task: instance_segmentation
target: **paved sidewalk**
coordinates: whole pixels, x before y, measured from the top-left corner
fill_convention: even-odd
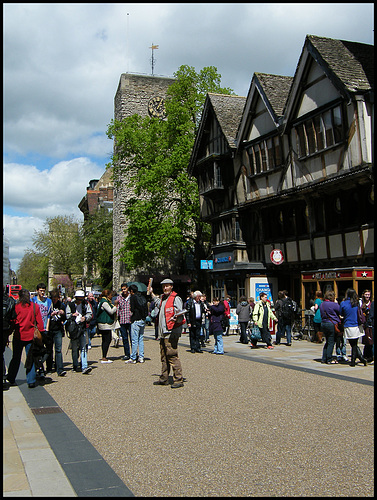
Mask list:
[[[143,393],[146,410],[142,410],[143,402],[127,407],[127,418],[137,423],[141,410],[144,419],[164,405],[169,392],[164,394],[163,388],[152,388],[149,374],[144,372],[141,379],[135,379],[133,373],[144,365],[127,366],[121,361],[122,347],[115,348],[111,346],[108,356],[114,360],[113,365],[97,365],[97,361],[90,361],[94,375],[84,376],[68,371],[66,379],[58,379],[54,373],[49,384],[30,389],[26,385],[24,367],[20,366],[16,385],[3,392],[3,496],[44,496],[48,497],[65,496],[155,496],[157,484],[152,488],[147,449],[153,439],[153,432],[140,449],[133,451],[132,444],[119,435],[108,434],[109,429],[118,432],[113,424],[117,415],[123,415],[123,407],[120,413],[114,413],[118,405],[98,405],[97,414],[93,414],[93,404],[88,422],[83,423],[80,416],[83,410],[76,404],[79,399],[86,409],[85,396],[75,394],[87,385],[89,391],[100,390],[98,384],[101,379],[101,391],[107,384],[109,395],[127,397],[129,391],[138,386]],[[283,367],[291,380],[298,397],[308,400],[309,407],[314,404],[312,411],[316,411],[318,402],[316,394],[310,395],[305,388],[307,376],[314,375],[325,378],[319,384],[328,384],[326,380],[333,379],[334,383],[351,382],[355,387],[359,385],[366,387],[374,385],[374,367],[360,365],[351,368],[348,364],[324,365],[320,363],[323,344],[314,344],[307,341],[294,341],[292,346],[280,345],[269,351],[261,344],[256,350],[238,342],[237,334],[224,337],[225,356],[208,355],[213,347],[213,337],[202,354],[189,354],[189,335],[183,335],[180,341],[180,356],[183,360],[184,375],[192,374],[186,387],[174,394],[179,402],[177,418],[181,421],[187,419],[187,412],[193,412],[191,418],[196,419],[193,404],[198,396],[194,373],[195,366],[199,366],[210,373],[217,369],[222,358],[233,358],[231,374],[237,370],[238,364],[247,362],[251,369],[262,376],[276,369],[279,376]],[[152,353],[153,359],[146,358],[146,365],[151,367],[153,374],[157,376],[159,367],[158,344],[153,337],[153,329],[148,327],[145,336],[147,353]],[[129,471],[125,476],[118,467],[118,462],[110,459],[113,455],[127,461],[127,448],[130,444]],[[233,422],[222,420],[223,426],[222,437],[226,442],[234,433]],[[126,376],[124,388],[126,392],[115,394],[114,377]],[[268,490],[274,497],[283,490],[270,490],[260,480],[254,484],[257,491],[264,495]],[[224,496],[215,489],[210,490],[209,483],[207,491],[202,484],[195,494],[206,496]],[[220,392],[220,407],[212,400],[213,388],[206,397],[209,404],[224,411],[228,411]],[[223,380],[222,391],[239,391],[239,383]],[[100,337],[95,337],[89,359],[94,360],[100,349]],[[138,462],[145,455],[146,462],[137,466],[134,472],[130,474],[133,454]],[[107,409],[109,422],[102,431],[103,416]],[[256,496],[247,489],[240,490],[239,496]],[[185,464],[186,474],[190,474],[191,463],[189,455]],[[72,407],[67,402],[67,389],[72,391]],[[7,348],[5,360],[8,366],[12,351]],[[183,487],[179,496],[192,496]],[[64,361],[69,367],[70,357],[64,351]],[[303,397],[297,381],[303,378]],[[339,495],[346,494],[339,483]],[[216,421],[216,416],[211,414],[207,423],[211,425],[212,416]],[[71,419],[61,408],[68,408]],[[91,435],[91,431],[97,427],[99,433]],[[119,452],[114,448],[118,443],[122,446]],[[127,486],[129,479],[133,481],[134,487]],[[185,424],[191,427],[193,422],[189,420]],[[230,488],[231,481],[230,476],[226,480]],[[194,448],[201,441],[191,443]],[[166,490],[161,489],[160,494],[166,494]],[[292,495],[292,490],[286,490],[288,495]],[[214,385],[208,378],[208,386]],[[149,434],[149,426],[143,430]],[[157,448],[159,444],[157,432],[156,439]],[[140,471],[140,479],[134,475]],[[107,440],[99,439],[102,434]],[[244,412],[250,409],[246,404]],[[109,380],[107,373],[113,374]],[[254,411],[258,410],[254,401]],[[239,454],[243,446],[240,442]],[[217,446],[223,447],[220,440]],[[155,399],[150,401],[151,393]]]
[[[72,497],[77,496],[52,450],[34,415],[28,406],[22,393],[18,386],[11,386],[7,391],[3,391],[3,497],[9,497],[13,496],[28,497],[36,496],[47,497]]]

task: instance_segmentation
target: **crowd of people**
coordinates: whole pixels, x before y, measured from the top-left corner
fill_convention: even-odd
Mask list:
[[[124,351],[123,361],[128,364],[144,363],[144,333],[146,322],[154,323],[155,339],[160,341],[161,375],[154,385],[167,385],[171,368],[173,373],[172,388],[183,387],[182,368],[178,353],[178,343],[180,336],[188,331],[191,353],[202,353],[213,335],[214,345],[211,354],[224,355],[223,335],[229,335],[231,300],[215,297],[209,303],[206,295],[198,290],[190,293],[185,302],[173,291],[174,283],[170,278],[161,281],[162,295],[155,295],[152,288],[148,286],[147,297],[139,292],[135,284],[122,283],[120,294],[108,289],[103,290],[98,298],[92,292],[76,291],[73,298],[62,299],[59,290],[54,289],[47,298],[45,283],[38,283],[34,298],[27,289],[20,290],[18,302],[4,294],[3,335],[3,384],[14,384],[20,365],[23,348],[26,354],[25,364],[28,387],[34,388],[38,379],[43,379],[54,370],[60,378],[67,375],[63,362],[62,339],[66,334],[69,338],[73,371],[88,375],[92,369],[88,362],[88,352],[92,346],[92,339],[97,334],[101,336],[101,365],[114,362],[107,357],[112,338],[117,348],[121,337]],[[334,291],[327,291],[322,299],[321,291],[316,292],[313,308],[315,340],[319,342],[325,341],[322,354],[322,364],[333,364],[349,361],[346,352],[347,339],[351,349],[350,366],[355,366],[358,358],[363,365],[374,362],[374,302],[371,298],[371,290],[365,290],[360,299],[354,289],[348,289],[343,301],[337,303]],[[265,344],[268,350],[280,345],[282,338],[286,337],[286,346],[292,346],[292,326],[298,306],[285,291],[278,291],[278,298],[273,306],[264,292],[260,293],[258,300],[241,296],[235,310],[238,320],[239,341],[255,349],[259,341]],[[4,352],[12,333],[12,357],[7,374],[4,359]],[[270,326],[273,321],[276,325],[276,340],[272,342]],[[358,343],[360,337],[365,348],[362,354]],[[42,340],[37,339],[36,330],[40,332]]]

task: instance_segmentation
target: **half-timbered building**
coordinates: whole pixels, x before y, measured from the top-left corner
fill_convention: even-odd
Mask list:
[[[198,179],[202,201],[202,216],[213,225],[213,256],[212,287],[221,295],[231,294],[236,300],[243,293],[255,296],[265,281],[275,301],[279,289],[286,289],[305,308],[316,289],[333,288],[338,297],[342,297],[347,287],[354,286],[359,293],[365,288],[374,288],[374,209],[373,148],[374,127],[374,81],[373,76],[374,46],[307,35],[294,77],[260,74],[254,74],[235,135],[226,137],[226,123],[229,118],[222,108],[211,106],[211,95],[207,98],[201,123],[188,171]],[[216,124],[223,124],[217,129],[230,147],[226,155],[210,143],[211,131]],[[222,183],[220,188],[216,183],[220,178]],[[228,102],[234,102],[234,95]]]

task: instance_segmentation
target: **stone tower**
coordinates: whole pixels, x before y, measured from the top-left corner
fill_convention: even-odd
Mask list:
[[[173,78],[142,75],[123,73],[121,75],[117,91],[114,100],[114,118],[119,121],[134,114],[138,114],[144,117],[148,115],[153,116],[157,115],[162,111],[163,107],[162,99],[166,98],[166,92],[169,86],[174,82]],[[122,244],[127,226],[127,222],[124,215],[124,203],[131,193],[125,177],[120,188],[114,187],[113,216],[113,289],[118,290],[122,282],[133,281],[137,278],[136,273],[129,273],[117,256]]]

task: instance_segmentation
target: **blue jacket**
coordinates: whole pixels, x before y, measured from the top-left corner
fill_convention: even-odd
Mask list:
[[[348,298],[341,302],[340,307],[340,315],[343,316],[344,320],[344,327],[354,327],[358,326],[357,307],[357,305],[353,307],[351,306],[350,299]]]

